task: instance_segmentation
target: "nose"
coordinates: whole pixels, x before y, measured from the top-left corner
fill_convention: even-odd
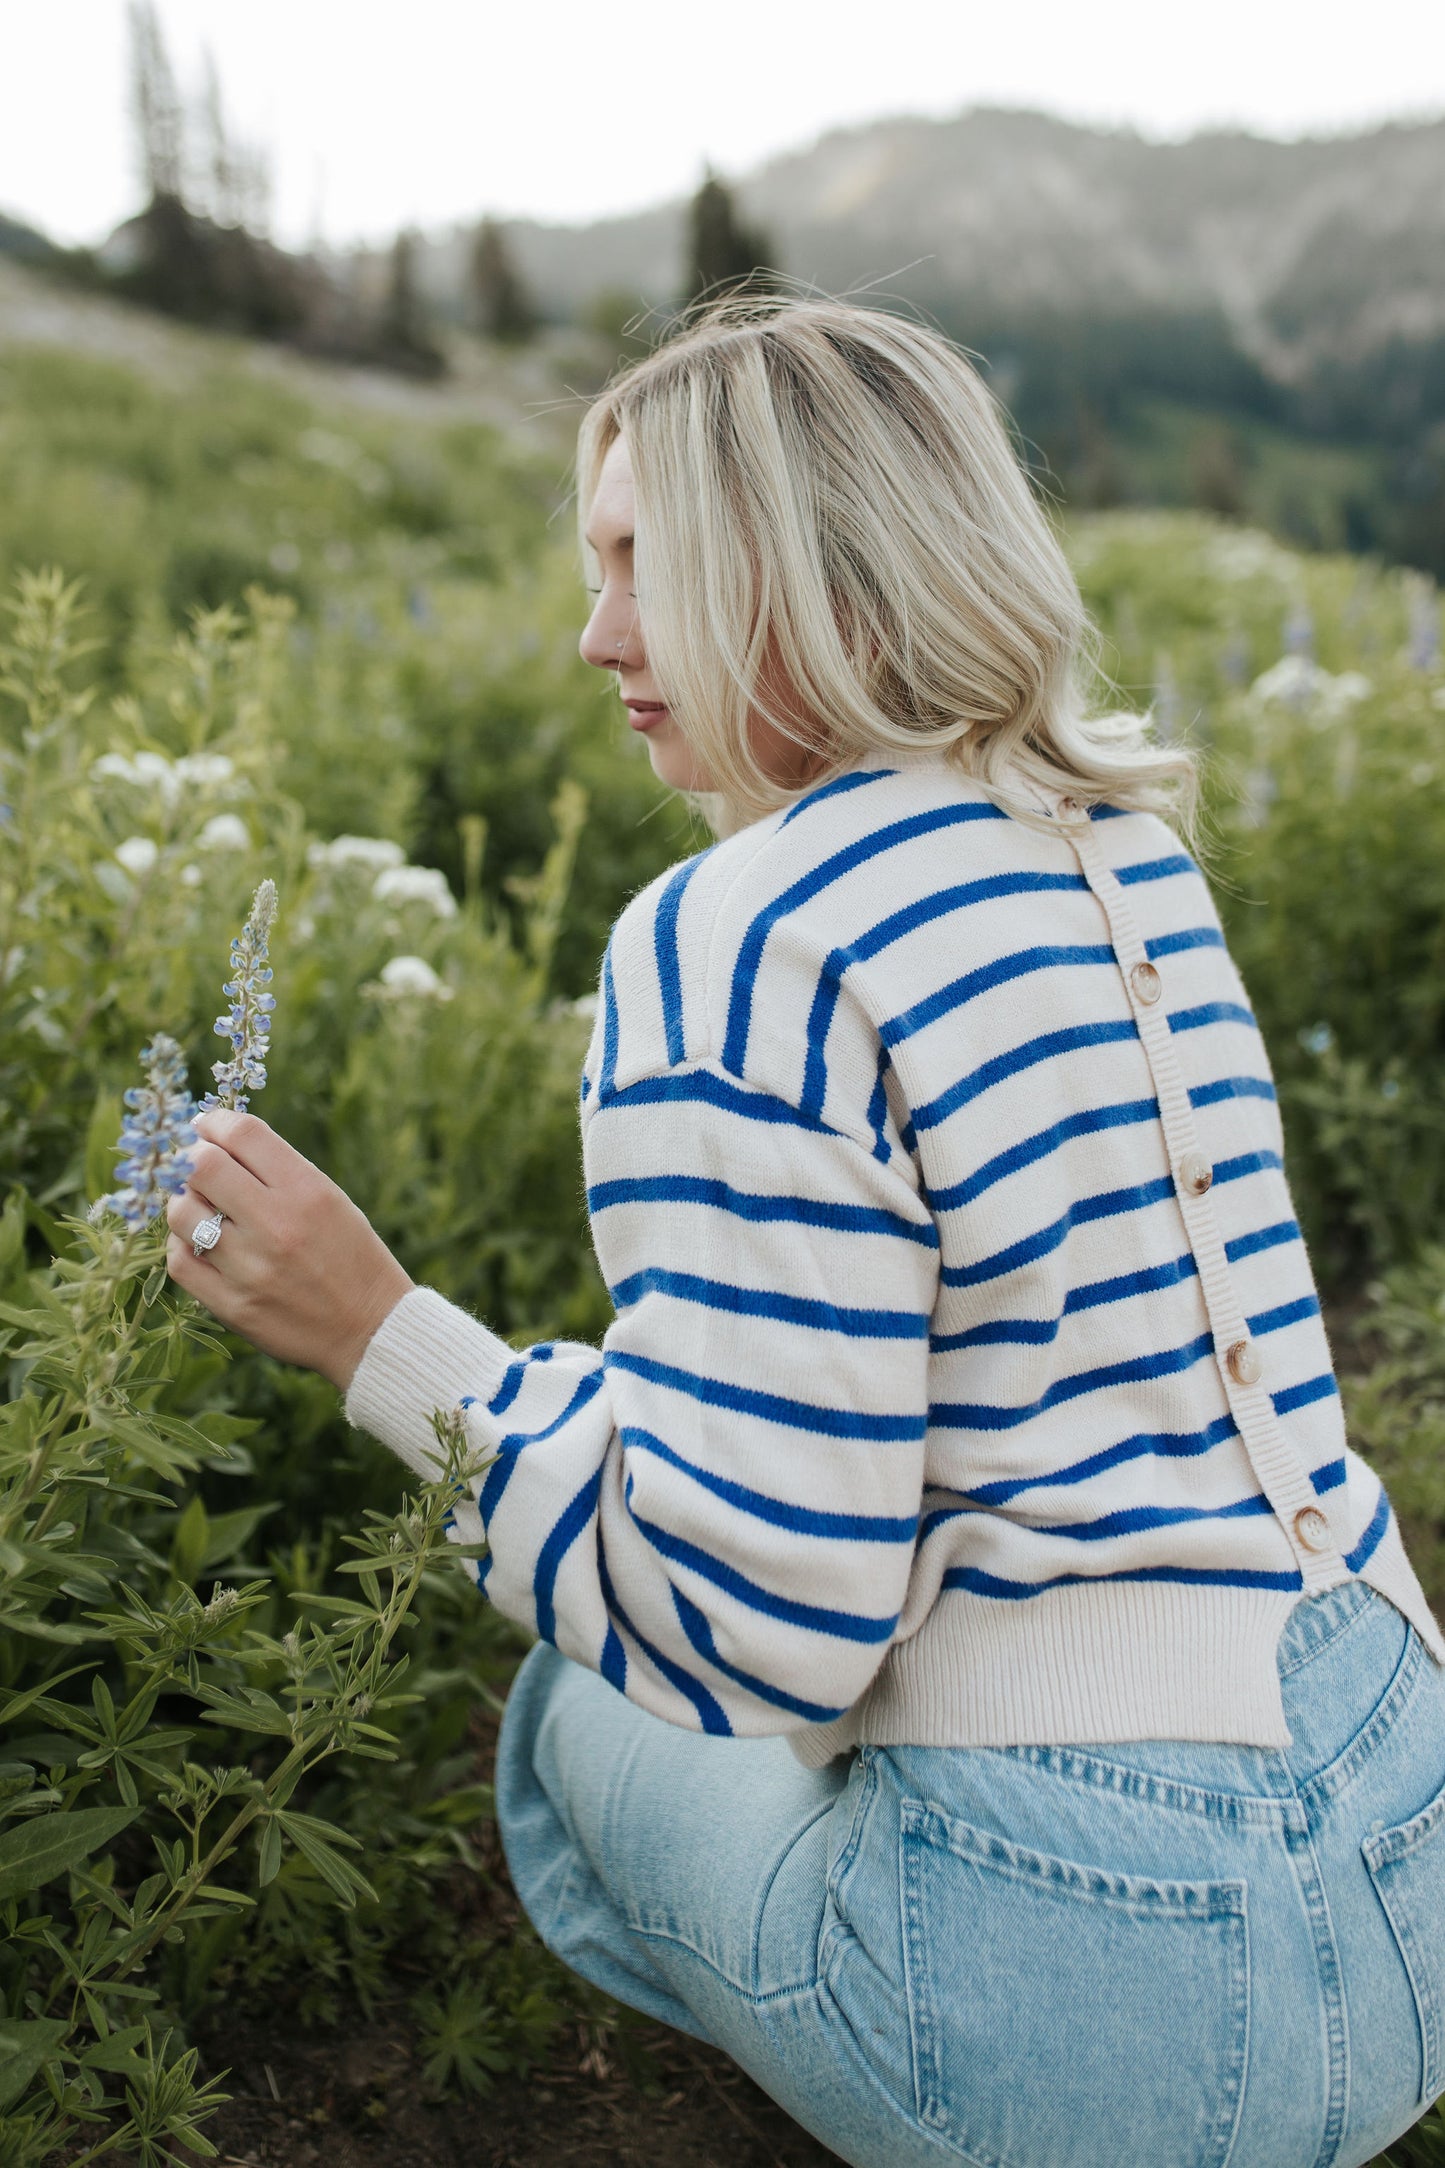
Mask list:
[[[642,669],[644,659],[635,599],[628,592],[615,593],[610,584],[603,587],[579,640],[579,652],[583,660],[596,667],[613,671],[626,667],[633,670]]]

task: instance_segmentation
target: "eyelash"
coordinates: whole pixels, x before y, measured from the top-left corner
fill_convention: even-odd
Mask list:
[[[594,596],[600,595],[602,591],[600,587],[589,587],[585,590],[590,594]],[[635,591],[629,591],[629,595],[630,599],[636,599]]]

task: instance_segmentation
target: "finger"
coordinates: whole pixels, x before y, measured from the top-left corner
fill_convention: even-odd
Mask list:
[[[202,1195],[189,1190],[179,1196],[173,1197],[167,1209],[172,1237],[193,1245],[196,1229],[205,1221],[213,1218],[218,1208]],[[214,1250],[220,1245],[213,1245],[212,1250],[195,1253],[197,1263],[205,1262],[214,1265],[215,1261]]]
[[[251,1113],[213,1107],[194,1117],[198,1135],[224,1150],[266,1188],[292,1185],[298,1171],[311,1165],[262,1120]]]
[[[208,1200],[210,1206],[241,1222],[254,1221],[264,1204],[265,1185],[223,1145],[198,1135],[198,1142],[187,1150],[192,1172],[187,1177],[187,1190],[192,1196]]]

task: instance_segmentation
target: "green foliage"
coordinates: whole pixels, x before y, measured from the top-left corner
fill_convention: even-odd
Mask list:
[[[263,874],[277,881],[277,1024],[264,1115],[354,1196],[413,1274],[473,1307],[513,1340],[600,1336],[611,1310],[586,1239],[575,1090],[605,932],[630,892],[702,841],[574,651],[581,604],[550,478],[483,428],[324,413],[238,367],[160,390],[98,362],[0,358],[0,570],[46,555],[68,570],[19,578],[0,665],[0,1795],[0,2158],[23,2168],[54,2158],[203,2156],[215,2096],[194,2055],[217,2011],[319,2027],[409,2003],[432,2086],[476,2091],[540,2055],[570,1988],[496,1892],[490,1796],[478,1764],[521,1640],[481,1602],[445,1537],[443,1486],[400,1507],[396,1463],[348,1429],[329,1385],[259,1357],[167,1291],[158,1230],[126,1236],[84,1212],[113,1182],[114,1144],[138,1049],[159,1027],[182,1041],[198,1089],[220,1049],[211,1029],[230,941]],[[1439,1488],[1445,1144],[1438,1099],[1445,975],[1445,676],[1428,651],[1430,597],[1368,563],[1302,557],[1216,519],[1109,514],[1078,522],[1068,538],[1122,698],[1207,754],[1205,860],[1279,1079],[1292,1184],[1328,1297],[1372,1296],[1346,1395],[1355,1437],[1385,1472],[1427,1589],[1445,1608],[1445,1495]],[[1394,2154],[1408,2168],[1433,2161],[1430,2117]]]
[[[1206,860],[1230,943],[1262,1026],[1279,1088],[1290,1175],[1320,1281],[1335,1294],[1419,1248],[1445,1215],[1445,1123],[1437,1084],[1445,1049],[1445,669],[1410,649],[1437,597],[1366,562],[1298,558],[1262,537],[1195,518],[1109,515],[1084,524],[1072,545],[1083,586],[1111,644],[1105,658],[1129,702],[1152,701],[1157,727],[1191,739],[1206,757]],[[1301,651],[1281,658],[1287,629]]]

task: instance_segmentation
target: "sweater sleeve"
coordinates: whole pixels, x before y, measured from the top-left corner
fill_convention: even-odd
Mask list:
[[[894,1639],[912,1565],[922,1497],[929,1325],[938,1279],[938,1236],[929,1207],[903,1175],[855,1141],[707,1060],[642,1076],[594,1104],[584,1120],[583,1153],[595,1246],[617,1311],[600,1349],[562,1341],[516,1351],[430,1289],[409,1293],[373,1339],[348,1393],[347,1413],[421,1469],[430,1466],[432,1405],[462,1404],[474,1442],[497,1456],[457,1515],[460,1539],[485,1532],[491,1550],[478,1575],[493,1603],[658,1715],[689,1728],[739,1735],[789,1731],[837,1717],[866,1689]]]

